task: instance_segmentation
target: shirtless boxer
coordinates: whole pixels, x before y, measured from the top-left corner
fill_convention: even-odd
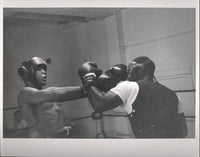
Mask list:
[[[46,84],[47,74],[47,65],[45,61],[41,58],[37,57],[32,58],[27,60],[23,62],[20,68],[18,68],[18,73],[25,83],[25,88],[21,89],[18,95],[18,104],[21,111],[27,121],[33,128],[30,134],[30,137],[56,137],[56,132],[64,127],[63,116],[56,102],[61,102],[73,100],[82,98],[87,97],[81,86],[57,87],[50,87],[43,90],[43,86]],[[101,70],[97,70],[96,65],[93,65],[93,69],[89,69],[98,75],[101,75]]]

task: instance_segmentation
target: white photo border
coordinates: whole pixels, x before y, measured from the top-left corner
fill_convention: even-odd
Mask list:
[[[133,3],[133,0],[75,0],[71,1],[67,0],[46,0],[42,1],[36,0],[1,0],[0,7],[0,18],[1,16],[0,25],[1,27],[0,32],[1,36],[0,41],[1,63],[3,63],[3,8],[9,8],[13,7],[20,8],[26,7],[27,8],[35,8],[46,7],[50,8],[57,7],[134,7],[167,8],[196,8],[196,133],[195,138],[191,139],[176,139],[172,140],[164,139],[155,140],[155,139],[150,140],[126,139],[113,140],[109,139],[103,140],[105,139],[96,140],[98,139],[66,139],[68,140],[50,139],[3,139],[3,77],[3,64],[0,64],[1,73],[0,78],[1,83],[0,108],[0,152],[1,156],[67,156],[79,156],[86,157],[90,156],[99,157],[104,156],[108,157],[112,156],[119,157],[117,156],[129,157],[138,156],[143,157],[147,156],[158,157],[179,157],[177,156],[186,157],[195,157],[199,156],[199,4],[198,0],[142,0],[135,0]]]

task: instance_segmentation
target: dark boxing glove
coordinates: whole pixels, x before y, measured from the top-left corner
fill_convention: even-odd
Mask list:
[[[119,83],[121,81],[127,80],[127,66],[123,64],[119,64],[115,65],[107,70],[104,74],[100,75],[98,79],[98,88],[102,91],[106,92],[117,85],[117,83]]]
[[[79,68],[78,73],[82,81],[83,86],[85,89],[86,90],[92,85],[96,85],[97,79],[102,73],[102,70],[100,69],[98,69],[98,67],[96,63],[92,61],[87,61],[89,62],[86,62]]]

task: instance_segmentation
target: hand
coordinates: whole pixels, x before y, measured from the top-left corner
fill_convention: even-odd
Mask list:
[[[79,68],[78,73],[82,81],[83,85],[83,86],[86,90],[92,85],[96,85],[97,76],[98,78],[101,75],[102,71],[101,69],[98,69],[98,67],[96,63],[91,61],[87,61],[89,62],[86,62]]]
[[[114,87],[121,81],[127,80],[127,66],[123,64],[117,64],[111,67],[104,73],[98,77],[98,88],[102,91],[106,92],[110,90],[110,89]]]

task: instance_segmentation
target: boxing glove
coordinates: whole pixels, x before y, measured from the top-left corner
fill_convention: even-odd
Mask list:
[[[98,77],[98,88],[102,91],[106,92],[117,85],[120,81],[123,81],[127,79],[127,66],[123,64],[117,64],[110,68],[103,74]]]
[[[98,69],[98,67],[96,63],[92,61],[87,61],[89,62],[86,62],[79,68],[78,73],[82,81],[83,86],[85,89],[86,90],[92,85],[96,85],[97,78],[102,74],[102,70],[100,69]]]

